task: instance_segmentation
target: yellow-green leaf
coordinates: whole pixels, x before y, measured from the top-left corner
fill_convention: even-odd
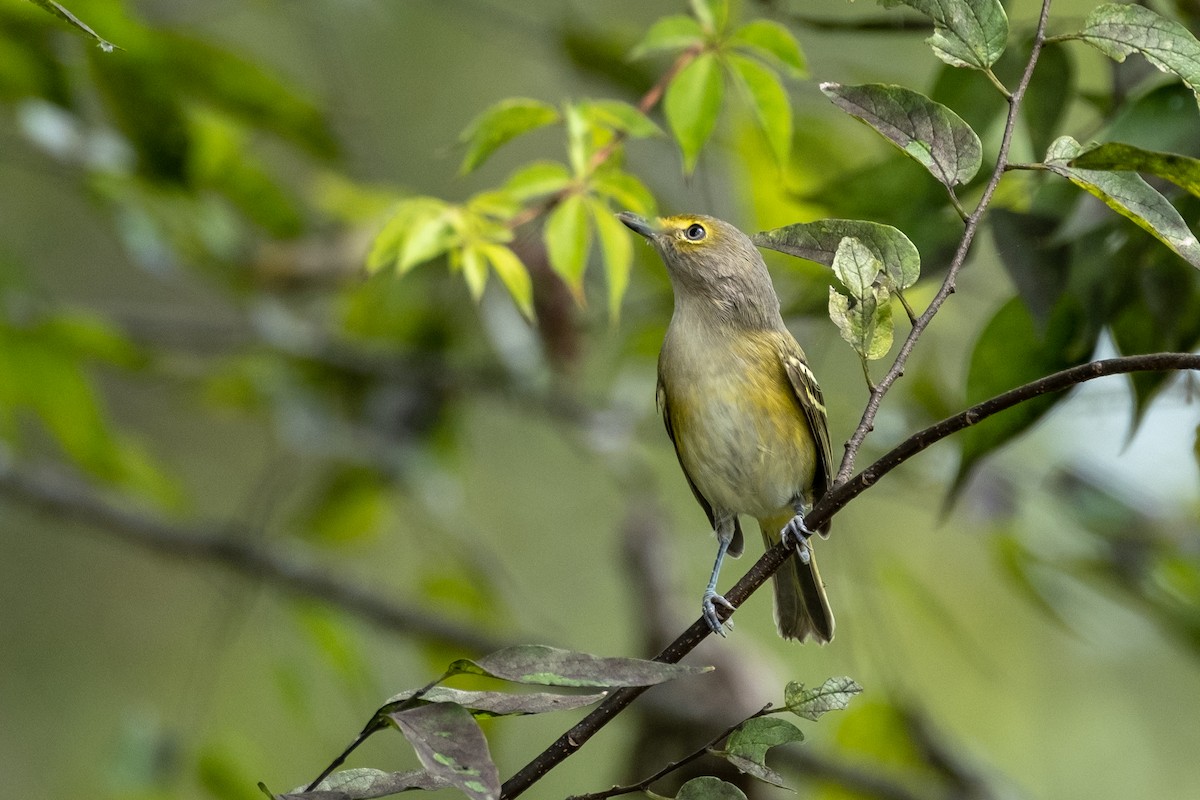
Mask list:
[[[570,181],[570,173],[562,163],[547,161],[537,161],[519,169],[511,175],[505,184],[504,189],[512,198],[522,203],[537,197],[552,194],[565,188]]]
[[[480,245],[480,249],[524,316],[530,320],[534,319],[532,281],[525,266],[511,249],[499,244]]]
[[[544,240],[551,268],[561,277],[576,295],[577,299],[582,299],[582,280],[591,243],[591,232],[587,218],[587,212],[582,196],[572,195],[563,200],[548,216],[544,231]]]
[[[668,123],[681,149],[685,173],[692,173],[701,150],[713,131],[720,108],[723,94],[723,81],[719,63],[713,53],[703,53],[679,72],[665,91],[664,108]]]
[[[791,105],[786,92],[774,71],[751,58],[732,53],[727,56],[727,62],[738,86],[742,89],[759,126],[764,133],[778,164],[784,167],[789,161],[793,126]]]
[[[639,59],[651,53],[680,50],[702,43],[703,33],[695,18],[679,15],[674,15],[659,19],[652,25],[643,38],[631,51],[629,57],[633,59]]]
[[[591,210],[604,262],[608,288],[608,302],[610,318],[614,323],[619,319],[620,305],[627,288],[633,256],[633,250],[629,232],[605,203],[594,198],[588,198],[588,204]]]
[[[611,200],[618,207],[646,216],[655,215],[656,205],[653,195],[643,183],[633,175],[614,167],[608,167],[598,171],[592,176],[590,187],[597,193]]]
[[[462,174],[468,173],[480,166],[501,146],[514,138],[537,128],[557,122],[560,118],[558,111],[554,107],[540,101],[523,98],[510,98],[501,101],[483,112],[470,123],[460,136],[460,141],[467,145],[467,152],[460,168]]]
[[[761,58],[767,58],[779,64],[794,78],[804,78],[807,73],[807,65],[802,52],[794,36],[782,25],[774,21],[761,19],[752,21],[738,28],[730,38],[729,44]]]
[[[479,301],[486,287],[488,273],[486,260],[478,245],[465,247],[461,252],[460,263],[464,278],[473,300]]]

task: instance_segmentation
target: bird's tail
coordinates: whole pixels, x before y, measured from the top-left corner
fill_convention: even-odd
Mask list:
[[[809,546],[809,563],[804,565],[796,555],[788,559],[773,576],[775,603],[775,619],[779,633],[783,638],[803,641],[810,636],[819,643],[830,642],[834,633],[834,620],[817,567],[811,540]],[[791,518],[790,514],[779,517],[759,520],[765,546],[770,547],[779,542],[783,527]]]

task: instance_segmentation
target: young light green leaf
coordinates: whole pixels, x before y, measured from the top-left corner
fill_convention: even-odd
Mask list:
[[[458,252],[458,260],[467,286],[473,300],[478,303],[482,296],[486,285],[488,274],[488,268],[485,258],[478,245],[472,245],[464,248]]]
[[[500,244],[481,244],[480,249],[524,316],[531,321],[535,318],[532,283],[529,273],[519,258],[510,248]]]
[[[791,77],[799,79],[807,76],[807,67],[805,59],[797,41],[788,29],[775,21],[758,19],[750,22],[740,27],[733,33],[728,42],[730,46],[743,50],[756,56],[774,61],[784,68]]]
[[[699,45],[703,40],[703,31],[695,18],[681,15],[674,15],[659,19],[651,26],[641,41],[634,47],[629,56],[630,59],[638,59],[652,53],[667,51],[676,51]]]
[[[680,789],[674,800],[747,800],[746,795],[736,786],[712,776],[701,776],[687,781]]]
[[[621,302],[628,286],[633,256],[633,249],[629,231],[615,216],[611,210],[605,203],[594,198],[589,198],[589,205],[598,236],[603,257],[608,288],[608,305],[610,318],[614,323],[619,319]]]
[[[500,793],[500,781],[498,771],[490,755],[486,739],[475,720],[467,710],[454,703],[440,702],[416,707],[386,715],[397,727],[413,747],[422,765],[429,774],[445,780],[474,800],[496,800]]]
[[[574,175],[582,180],[588,170],[590,155],[593,149],[595,139],[593,127],[582,111],[579,105],[569,102],[565,107],[565,114],[567,133],[568,162]]]
[[[1069,166],[1077,168],[1110,171],[1135,171],[1151,174],[1172,182],[1194,195],[1200,196],[1200,160],[1183,155],[1146,150],[1130,145],[1116,142],[1103,144],[1085,151],[1070,161]]]
[[[504,191],[519,203],[524,203],[534,198],[552,194],[565,188],[571,180],[570,173],[562,163],[547,161],[537,161],[520,168],[509,177],[504,186]]]
[[[697,667],[628,658],[612,658],[538,645],[522,645],[505,648],[474,660],[463,659],[453,662],[448,669],[448,674],[478,674],[524,684],[605,688],[654,685],[669,680],[710,671],[712,667]]]
[[[562,278],[575,294],[577,299],[582,297],[582,281],[591,244],[591,231],[587,219],[587,212],[582,196],[575,194],[567,197],[548,214],[544,230],[544,241],[551,268]]]
[[[889,290],[877,282],[883,266],[866,245],[852,237],[846,237],[839,245],[832,264],[834,272],[851,293],[849,298],[830,288],[829,313],[843,337],[865,360],[881,359],[890,349],[893,339],[892,309]]]
[[[552,106],[536,100],[524,98],[510,98],[501,101],[483,112],[470,123],[460,136],[460,142],[467,144],[467,152],[460,168],[460,173],[466,174],[481,166],[499,147],[516,137],[533,130],[560,121],[559,112]]]
[[[790,154],[793,127],[791,106],[786,92],[776,74],[756,60],[731,52],[725,58],[735,82],[743,91],[759,126],[765,135],[778,164],[782,167],[787,165]]]
[[[110,53],[121,48],[98,35],[94,30],[59,3],[52,0],[29,0],[54,16],[62,20],[79,32],[93,39],[102,51]]]
[[[607,693],[570,695],[541,692],[515,694],[506,692],[469,691],[437,686],[427,690],[420,696],[420,703],[450,702],[462,706],[478,718],[537,714],[555,711],[570,710],[593,704],[603,700]],[[414,691],[406,691],[389,698],[386,705],[400,704],[412,697]]]
[[[867,246],[854,237],[846,237],[839,244],[832,262],[832,269],[837,277],[849,291],[853,298],[861,300],[869,296],[874,285],[882,272],[883,267],[882,263]]]
[[[438,233],[443,233],[449,207],[444,201],[429,197],[415,197],[403,201],[398,205],[393,215],[375,239],[367,261],[367,269],[374,272],[394,262],[402,272],[414,265],[413,258],[438,246]],[[414,234],[419,230],[423,232],[425,240],[413,242]],[[442,252],[449,247],[448,243],[438,252]]]
[[[782,788],[788,788],[779,774],[765,765],[765,761],[768,750],[775,746],[804,740],[804,734],[792,723],[776,717],[759,717],[747,721],[730,735],[723,751],[717,752],[741,771],[763,781]]]
[[[391,795],[415,789],[422,790],[437,790],[452,787],[451,782],[422,770],[391,773],[369,768],[355,768],[335,772],[324,779],[310,792],[301,787],[291,792],[278,796],[278,800],[368,800]]]
[[[799,223],[759,233],[751,237],[756,245],[830,266],[843,239],[853,237],[867,247],[882,263],[884,272],[892,288],[903,290],[914,284],[920,275],[920,255],[915,246],[903,232],[889,225],[861,220],[824,219],[808,223]]]
[[[396,266],[399,273],[403,274],[415,266],[435,258],[449,250],[455,245],[460,236],[455,224],[456,214],[454,207],[446,205],[437,210],[432,206],[418,214],[412,219],[408,233],[399,249]]]
[[[916,92],[900,86],[873,84],[851,86],[825,82],[820,88],[836,105],[875,129],[911,157],[927,168],[946,187],[967,183],[979,170],[982,160],[982,147],[978,137],[968,124],[950,109]]]
[[[1120,63],[1132,52],[1139,52],[1158,69],[1179,76],[1197,96],[1200,102],[1200,44],[1188,29],[1178,22],[1161,16],[1145,6],[1134,4],[1106,4],[1098,7],[1087,17],[1083,30],[1076,36]]]
[[[710,34],[724,30],[728,20],[729,5],[728,0],[689,0],[693,13],[704,30]]]
[[[1100,199],[1111,208],[1134,222],[1157,238],[1193,266],[1200,268],[1200,243],[1173,206],[1158,192],[1135,173],[1109,172],[1073,167],[1069,164],[1083,152],[1080,144],[1067,135],[1055,140],[1047,154],[1044,165]]]
[[[615,206],[626,209],[645,216],[654,216],[656,208],[656,202],[651,192],[637,177],[616,167],[606,166],[594,173],[590,181],[591,188],[598,194],[611,200]]]
[[[589,100],[580,104],[581,111],[587,120],[594,125],[602,126],[635,138],[644,138],[664,134],[660,127],[636,107],[626,102],[615,100]]]
[[[668,123],[681,149],[685,173],[690,174],[694,168],[701,149],[713,131],[720,108],[723,94],[723,82],[720,66],[715,55],[711,53],[703,53],[680,71],[670,83],[665,93],[664,108]]]
[[[862,692],[862,687],[853,679],[846,677],[828,678],[821,686],[813,689],[806,689],[802,683],[790,682],[785,689],[785,706],[794,714],[816,722],[822,716],[830,711],[845,710],[853,696]]]
[[[935,33],[926,41],[941,60],[953,66],[987,70],[1004,51],[1008,35],[1008,20],[1000,0],[881,0],[885,6],[893,6],[901,2],[930,17],[934,22]]]

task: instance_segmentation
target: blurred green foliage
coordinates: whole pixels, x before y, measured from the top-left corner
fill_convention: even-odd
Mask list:
[[[687,610],[674,614],[671,564],[693,578],[704,570],[699,520],[653,414],[653,356],[670,311],[667,284],[611,212],[707,211],[784,240],[807,224],[845,232],[799,259],[771,261],[784,306],[822,379],[836,430],[851,431],[862,406],[861,366],[826,317],[834,303],[862,356],[877,357],[908,330],[895,301],[922,310],[940,283],[999,154],[1007,103],[1028,62],[1037,4],[973,1],[974,20],[939,16],[942,3],[909,2],[909,10],[777,2],[503,6],[474,0],[451,4],[196,4],[81,1],[0,5],[0,629],[3,633],[0,754],[14,796],[253,797],[260,778],[279,791],[312,776],[378,701],[488,642],[554,641],[592,652],[634,652],[685,626]],[[765,606],[747,605],[734,638],[700,660],[730,657],[768,673],[723,691],[740,709],[708,711],[702,677],[686,681],[665,739],[677,758],[777,697],[784,682],[851,673],[866,686],[865,702],[805,730],[810,742],[772,750],[772,768],[790,784],[808,774],[817,796],[995,796],[1018,785],[1026,796],[1188,796],[1200,790],[1191,758],[1200,685],[1200,573],[1194,380],[1140,373],[1120,387],[1040,399],[965,432],[955,459],[930,452],[841,513],[822,555],[845,623],[832,648],[792,650],[772,639]],[[1191,3],[1117,6],[1058,1],[1007,152],[1010,160],[958,285],[887,402],[858,465],[933,418],[1097,354],[1195,350],[1199,344],[1197,14]],[[586,791],[654,771],[610,741],[609,751],[538,786],[545,793]],[[566,726],[541,720],[486,728],[503,777]],[[640,589],[630,544],[648,538],[672,554],[649,571],[660,583]],[[274,577],[219,574],[245,547],[267,554]],[[914,246],[924,269],[893,274],[888,249]],[[959,490],[953,525],[940,527],[936,501]],[[840,251],[871,273],[832,269]],[[682,541],[657,541],[676,519]],[[862,221],[896,230],[877,241]]]

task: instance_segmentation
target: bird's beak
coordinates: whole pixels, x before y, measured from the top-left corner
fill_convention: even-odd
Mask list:
[[[617,218],[630,229],[646,238],[652,238],[663,231],[656,221],[650,221],[645,218],[627,211],[623,211],[616,214]]]

